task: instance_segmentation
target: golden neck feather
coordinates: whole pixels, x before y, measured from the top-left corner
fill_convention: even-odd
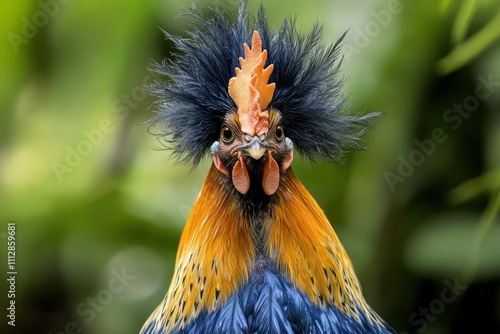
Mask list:
[[[285,173],[277,193],[277,204],[270,208],[270,212],[261,224],[252,224],[242,210],[233,194],[225,188],[219,171],[212,165],[198,198],[188,219],[179,244],[174,275],[165,298],[146,322],[145,327],[152,321],[157,326],[168,330],[182,328],[204,310],[214,311],[223,306],[232,295],[247,283],[256,259],[256,246],[264,250],[264,256],[269,257],[281,273],[314,303],[321,307],[333,305],[345,314],[359,319],[360,309],[375,323],[380,323],[380,319],[366,304],[349,258],[332,227],[321,209],[290,168]],[[254,245],[253,233],[263,233],[263,245]],[[261,226],[262,231],[252,231],[253,226]]]

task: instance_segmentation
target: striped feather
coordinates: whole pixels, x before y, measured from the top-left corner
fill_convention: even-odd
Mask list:
[[[256,256],[253,250],[263,246],[254,244],[249,226],[255,226],[253,215],[245,215],[242,208],[235,204],[236,193],[227,190],[227,180],[212,166],[181,239],[175,272],[167,295],[143,327],[142,333],[152,334],[171,333],[372,333],[395,333],[372,309],[365,300],[350,260],[331,226],[318,205],[297,179],[290,168],[285,173],[275,202],[267,214],[262,228],[264,237],[256,239],[264,243],[264,253]],[[217,266],[213,265],[214,257],[218,259]],[[216,285],[220,290],[219,294],[214,293]],[[219,219],[206,219],[201,217],[219,217]],[[205,293],[200,297],[200,290]]]
[[[287,333],[309,333],[313,334],[328,333],[363,334],[386,334],[395,332],[388,325],[382,322],[380,326],[375,326],[368,318],[363,316],[358,320],[344,314],[332,305],[322,308],[312,302],[281,275],[274,266],[270,266],[264,270],[251,276],[249,284],[234,294],[225,306],[215,312],[205,312],[183,329],[173,331],[172,333],[194,333],[198,334],[207,333],[235,334],[246,333],[266,333],[276,334]]]

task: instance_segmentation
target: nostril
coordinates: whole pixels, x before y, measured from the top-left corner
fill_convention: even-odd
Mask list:
[[[253,137],[247,134],[246,135],[245,133],[244,138],[246,142],[251,142],[253,138]]]

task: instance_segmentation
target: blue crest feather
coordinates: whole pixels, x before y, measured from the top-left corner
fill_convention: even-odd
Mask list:
[[[189,31],[185,37],[177,37],[165,32],[166,37],[173,42],[177,50],[173,55],[174,60],[165,60],[152,69],[167,80],[152,87],[153,94],[157,96],[158,113],[153,119],[152,132],[160,137],[167,148],[172,149],[177,159],[197,165],[218,138],[224,117],[235,105],[228,93],[228,82],[235,74],[235,67],[239,66],[238,58],[244,54],[243,43],[251,44],[251,34],[255,29],[260,33],[264,49],[268,50],[268,64],[274,64],[275,68],[269,81],[277,84],[270,106],[281,111],[286,134],[299,152],[312,160],[318,157],[338,161],[345,149],[359,149],[358,139],[375,120],[380,113],[373,113],[363,116],[342,114],[346,99],[342,94],[342,81],[339,77],[339,58],[340,43],[344,35],[333,45],[327,46],[320,44],[322,29],[316,24],[309,34],[299,35],[293,19],[285,20],[280,29],[270,29],[267,23],[264,10],[260,9],[257,17],[251,24],[246,7],[246,1],[242,1],[235,23],[223,10],[214,9],[212,17],[207,17],[193,5],[184,15],[194,22],[196,29]]]

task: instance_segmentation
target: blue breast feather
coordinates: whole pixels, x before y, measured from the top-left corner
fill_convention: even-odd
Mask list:
[[[268,267],[259,272],[255,272],[251,274],[248,284],[231,296],[226,305],[222,308],[215,312],[203,312],[195,319],[190,322],[184,329],[175,331],[173,333],[189,333],[193,334],[210,333],[238,334],[243,333],[323,333],[372,334],[395,333],[386,323],[383,329],[372,323],[362,315],[360,321],[345,315],[332,305],[323,309],[312,303],[305,295],[301,293],[291,284],[274,268]],[[167,334],[163,331],[159,332],[153,332],[153,323],[143,333],[148,334]]]

